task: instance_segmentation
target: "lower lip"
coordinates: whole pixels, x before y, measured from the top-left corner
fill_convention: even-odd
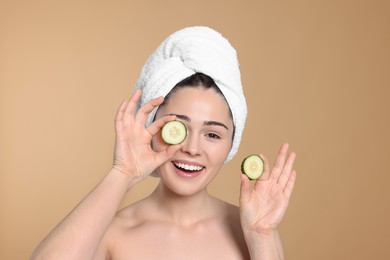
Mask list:
[[[203,169],[200,171],[193,172],[191,173],[182,171],[177,168],[173,165],[175,171],[177,175],[179,175],[181,177],[189,179],[195,178],[202,174],[204,171],[204,169]]]

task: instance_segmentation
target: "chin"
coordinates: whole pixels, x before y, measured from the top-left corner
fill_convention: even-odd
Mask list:
[[[173,193],[180,196],[190,196],[195,195],[206,190],[209,183],[210,183],[209,176],[210,172],[205,169],[201,171],[197,172],[185,172],[178,169],[172,164],[168,164],[159,171],[160,178],[163,185],[169,190]]]

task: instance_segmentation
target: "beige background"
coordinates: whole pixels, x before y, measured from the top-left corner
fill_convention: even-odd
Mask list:
[[[0,174],[0,259],[26,259],[37,244],[107,172],[111,164],[114,134],[113,119],[119,103],[131,94],[132,87],[144,62],[161,41],[172,32],[189,25],[207,25],[221,31],[238,50],[249,109],[249,115],[241,149],[233,161],[226,166],[210,188],[210,192],[232,203],[237,203],[239,186],[238,176],[240,160],[250,152],[262,152],[273,160],[280,143],[288,141],[298,155],[297,168],[299,176],[289,209],[281,228],[288,259],[389,259],[390,172],[388,168],[390,140],[389,92],[390,78],[390,7],[387,1],[191,1],[161,1],[157,4],[150,1],[6,1],[0,1],[0,103],[1,109]],[[140,184],[128,194],[123,205],[143,197],[153,190],[157,180],[152,178]]]

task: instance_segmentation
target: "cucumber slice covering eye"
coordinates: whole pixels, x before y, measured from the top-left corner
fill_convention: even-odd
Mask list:
[[[249,179],[254,180],[260,178],[263,173],[264,169],[264,163],[260,156],[256,155],[257,154],[252,154],[247,157],[242,161],[241,168],[241,172],[246,175],[247,175]]]
[[[186,127],[182,122],[178,121],[168,121],[163,127],[161,133],[163,139],[166,143],[171,144],[178,144],[182,143],[185,139],[187,135],[187,131]]]

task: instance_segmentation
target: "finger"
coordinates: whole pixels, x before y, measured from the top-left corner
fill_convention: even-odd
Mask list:
[[[290,175],[295,161],[296,155],[293,151],[292,153],[290,153],[285,164],[282,172],[279,178],[278,183],[283,187],[285,187]]]
[[[269,166],[269,162],[267,158],[263,155],[261,154],[260,156],[263,161],[264,165],[264,169],[263,173],[260,178],[256,180],[255,185],[255,189],[257,189],[261,182],[264,181],[268,181],[269,179],[270,173]]]
[[[288,199],[289,198],[290,198],[292,192],[294,187],[296,178],[296,174],[297,174],[295,170],[293,170],[290,175],[286,185],[284,189],[284,192]]]
[[[127,105],[128,101],[127,102],[126,100],[122,102],[117,111],[116,117],[115,118],[116,126],[120,126],[122,123],[123,118],[125,110],[126,110]]]
[[[263,160],[264,166],[264,170],[262,176],[257,180],[264,181],[265,181],[269,179],[270,172],[269,169],[269,162],[268,160],[264,155],[260,154],[261,159]]]
[[[127,103],[127,106],[125,111],[123,115],[123,121],[125,126],[128,126],[132,120],[134,112],[135,109],[142,93],[143,92],[139,89],[136,89],[132,95]]]
[[[177,144],[179,145],[170,145],[167,147],[168,148],[157,153],[156,157],[156,161],[157,167],[158,167],[167,161],[171,158],[172,158],[175,153],[181,148],[181,144]]]
[[[141,122],[139,123],[145,124],[148,116],[153,110],[154,109],[163,103],[164,99],[163,97],[159,97],[157,98],[156,98],[147,103],[138,110],[136,117],[136,121]]]
[[[240,206],[245,205],[250,199],[251,188],[250,187],[250,182],[248,178],[245,174],[240,174],[241,183],[240,188],[240,195],[239,202]]]
[[[168,115],[170,116],[165,116],[161,118],[160,118],[151,124],[147,129],[148,132],[153,136],[157,134],[165,124],[166,123],[168,122],[176,119],[176,116],[174,115]]]
[[[273,168],[270,177],[270,179],[277,181],[278,181],[280,175],[284,166],[286,158],[286,156],[289,146],[287,143],[284,143],[281,147],[279,151]]]

